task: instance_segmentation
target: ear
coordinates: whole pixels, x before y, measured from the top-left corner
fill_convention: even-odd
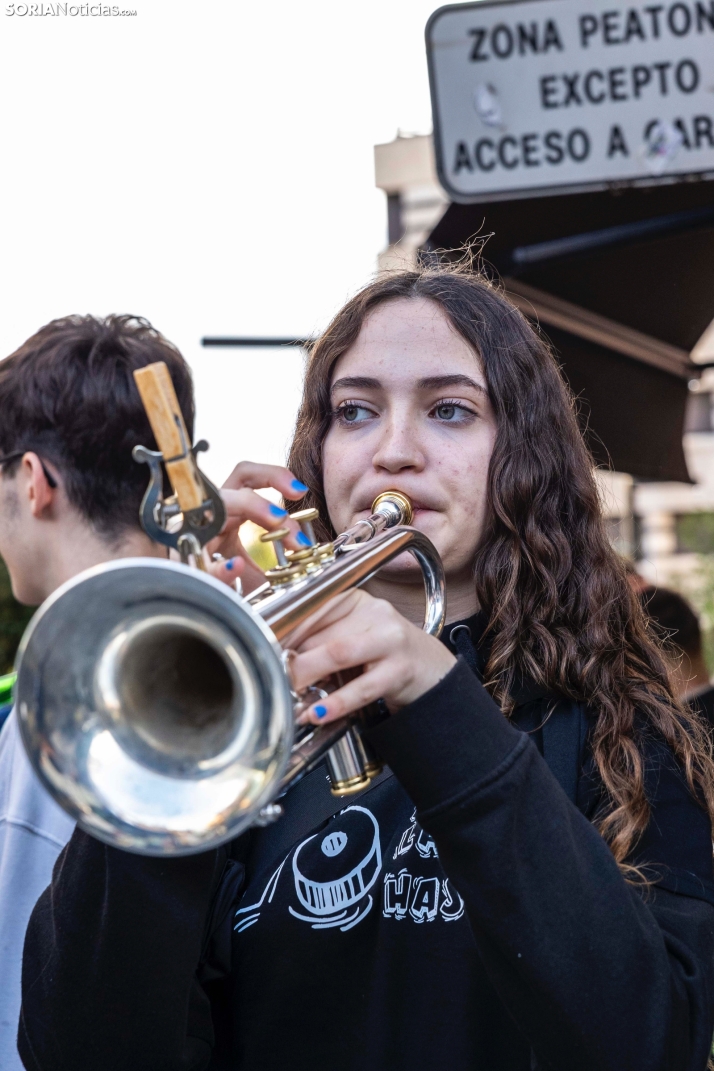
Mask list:
[[[39,518],[46,514],[56,500],[57,487],[52,488],[48,480],[43,463],[37,454],[28,451],[23,457],[21,463],[21,472],[24,478],[31,512],[34,517]]]

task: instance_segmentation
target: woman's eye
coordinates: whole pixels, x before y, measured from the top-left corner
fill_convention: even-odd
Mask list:
[[[431,414],[437,419],[444,422],[457,423],[463,423],[472,419],[475,415],[471,410],[460,404],[448,402],[443,402],[434,407]]]
[[[346,404],[341,406],[337,410],[337,415],[339,419],[346,423],[352,424],[359,423],[369,418],[374,414],[365,407],[355,404]]]

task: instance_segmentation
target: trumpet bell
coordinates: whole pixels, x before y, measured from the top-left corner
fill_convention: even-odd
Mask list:
[[[39,610],[22,640],[15,700],[25,747],[48,790],[85,830],[109,844],[150,855],[185,854],[210,848],[240,834],[270,800],[288,762],[293,738],[293,702],[282,664],[281,649],[269,627],[236,595],[206,574],[177,563],[154,559],[125,559],[94,567],[62,586]]]

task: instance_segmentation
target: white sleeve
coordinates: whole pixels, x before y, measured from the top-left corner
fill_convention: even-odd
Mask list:
[[[74,829],[74,822],[54,801],[39,781],[24,751],[14,710],[0,730],[0,962],[2,966],[2,983],[0,987],[0,1068],[4,1071],[23,1071],[16,1045],[16,1038],[21,999],[21,966],[25,932],[30,915],[37,899],[50,882],[53,867],[59,853]]]

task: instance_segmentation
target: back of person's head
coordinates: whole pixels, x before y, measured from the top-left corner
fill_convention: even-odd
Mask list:
[[[139,443],[156,450],[156,444],[133,378],[134,370],[160,360],[167,364],[189,432],[193,434],[194,406],[191,372],[179,351],[144,319],[128,315],[99,318],[90,315],[63,317],[44,326],[0,365],[0,456],[30,451],[53,464],[60,473],[70,503],[99,534],[110,539],[139,524],[139,508],[149,475],[147,467],[133,460],[132,448]],[[3,465],[3,476],[13,477],[20,460]]]
[[[648,587],[640,592],[640,598],[644,609],[658,635],[667,649],[676,654],[682,651],[693,660],[702,654],[702,640],[699,622],[696,614],[686,599],[676,592],[664,588]]]

